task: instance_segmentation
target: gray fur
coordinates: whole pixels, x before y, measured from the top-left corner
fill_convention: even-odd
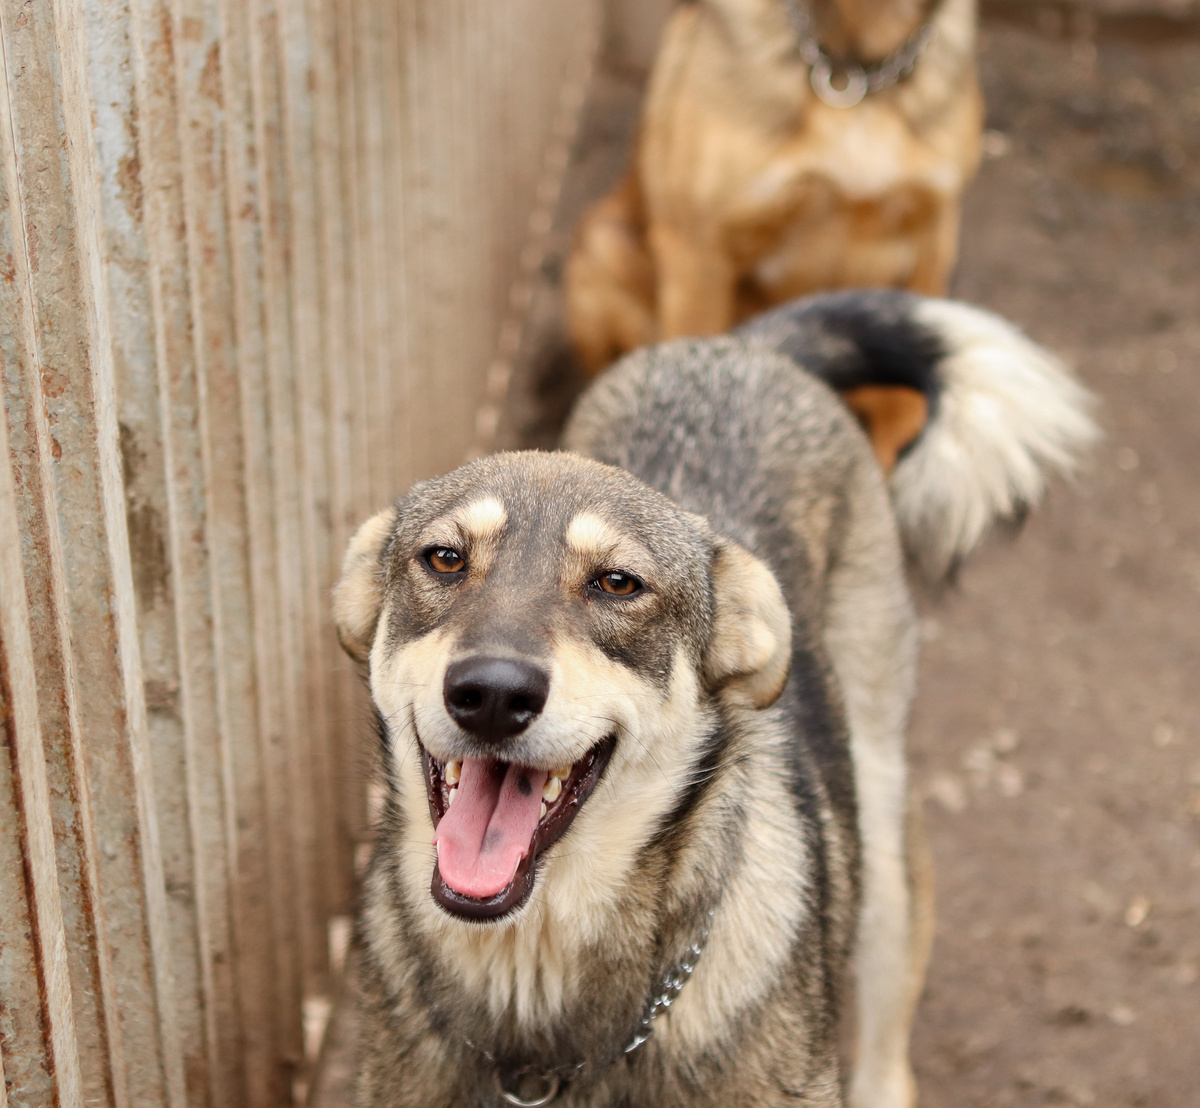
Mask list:
[[[515,453],[484,459],[416,487],[353,544],[337,600],[349,649],[370,653],[372,688],[383,718],[387,796],[363,897],[361,974],[363,994],[358,1087],[359,1108],[430,1108],[497,1104],[495,1071],[564,1074],[558,1106],[612,1107],[842,1105],[847,1095],[839,1065],[843,986],[853,957],[859,965],[858,1058],[848,1097],[855,1108],[910,1108],[913,1092],[907,1057],[908,1028],[924,965],[927,911],[909,885],[913,840],[905,832],[904,732],[914,681],[916,637],[897,530],[881,473],[862,433],[832,391],[783,356],[736,339],[673,343],[632,355],[599,381],[580,402],[564,439],[571,454]],[[418,880],[432,863],[430,810],[414,765],[417,738],[439,758],[473,755],[470,740],[449,727],[426,688],[406,689],[393,660],[481,650],[524,658],[592,657],[606,673],[603,696],[580,697],[585,745],[612,726],[617,747],[602,782],[564,838],[546,850],[529,901],[505,918],[480,924],[439,914]],[[776,703],[758,709],[738,696],[729,635],[751,634],[756,604],[785,602],[791,618],[790,674]],[[628,606],[593,602],[564,536],[582,512],[626,535],[650,591]],[[470,579],[450,589],[422,569],[421,550],[449,516],[482,498],[502,504],[504,522]],[[703,928],[712,912],[711,934],[694,976],[639,1050],[621,1054],[662,976]],[[633,859],[607,897],[563,908],[554,883],[605,872],[600,843]],[[556,761],[548,722],[514,738],[507,760],[544,767]],[[651,730],[638,734],[624,727],[615,687],[638,699]],[[782,590],[754,586],[756,558],[769,567]],[[627,812],[623,792],[639,788],[650,798]],[[372,642],[355,646],[355,626],[371,628]],[[609,822],[588,822],[591,805]]]
[[[614,926],[580,960],[578,997],[556,1026],[524,1031],[510,1015],[497,1021],[438,972],[430,938],[417,926],[394,869],[406,820],[429,818],[423,801],[390,794],[367,883],[363,936],[364,1031],[359,1096],[363,1106],[489,1104],[493,1066],[468,1040],[515,1064],[551,1069],[578,1060],[610,1062],[628,1040],[653,985],[721,900],[723,883],[741,866],[745,763],[755,760],[755,730],[713,696],[709,733],[695,735],[695,763],[720,740],[720,751],[694,806],[646,844],[625,894],[611,908]],[[571,634],[555,617],[554,545],[571,515],[583,508],[630,523],[664,565],[655,612],[632,635],[651,656],[657,643],[682,644],[697,670],[702,666],[715,601],[710,595],[714,537],[704,522],[617,470],[566,455],[513,454],[488,458],[418,487],[397,504],[393,537],[384,557],[389,596],[405,599],[391,605],[378,634],[391,646],[419,637],[437,622],[469,628],[534,655],[550,646],[537,637]],[[810,718],[822,733],[812,749],[794,743],[795,790],[806,833],[778,875],[821,869],[817,856],[828,856],[829,880],[815,882],[822,911],[797,919],[790,965],[755,1011],[734,1013],[734,1031],[698,1054],[675,1057],[667,1047],[669,1016],[660,1020],[654,1037],[626,1062],[585,1070],[559,1100],[563,1104],[641,1104],[760,1104],[763,1090],[803,1090],[818,1103],[836,1103],[836,989],[853,928],[855,834],[844,726],[828,663],[814,642],[798,642],[793,677],[778,706],[763,713],[762,725],[792,730]],[[470,602],[448,616],[414,586],[414,539],[427,521],[481,492],[500,496],[510,515],[504,558]],[[831,397],[812,425],[855,433]],[[684,846],[707,861],[707,873],[681,872]],[[783,536],[764,516],[750,537]],[[798,555],[793,580],[798,595],[803,589],[805,555]],[[391,745],[406,742],[406,735],[389,732]],[[789,370],[787,384],[808,386]]]

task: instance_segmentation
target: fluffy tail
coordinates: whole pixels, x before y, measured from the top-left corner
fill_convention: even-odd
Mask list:
[[[892,496],[904,543],[928,575],[944,578],[977,544],[994,521],[1018,518],[1044,496],[1047,472],[1071,473],[1084,449],[1100,435],[1090,415],[1095,400],[1054,357],[1000,317],[962,303],[894,291],[866,290],[814,296],[754,318],[738,332],[784,353],[847,397],[862,388],[914,390],[926,399],[928,414],[920,431],[900,452],[889,476]]]

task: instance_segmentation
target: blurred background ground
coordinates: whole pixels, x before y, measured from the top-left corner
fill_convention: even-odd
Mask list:
[[[911,743],[914,773],[924,796],[938,878],[938,935],[913,1045],[923,1108],[1198,1108],[1200,1104],[1200,434],[1200,2],[1196,0],[991,0],[984,5],[980,62],[988,109],[987,158],[967,198],[955,295],[999,311],[1068,359],[1099,397],[1106,438],[1073,488],[1058,483],[1019,535],[994,538],[947,591],[918,590],[925,644]],[[582,380],[565,352],[559,285],[571,228],[584,206],[609,188],[625,165],[645,78],[644,53],[617,41],[595,79],[535,301],[534,318],[501,425],[501,446],[551,446]],[[334,1025],[319,1103],[348,1105],[353,1029],[345,1010]],[[612,0],[638,14],[642,0]]]
[[[1097,0],[1083,5],[1000,0],[985,5],[980,64],[988,107],[987,159],[967,198],[955,295],[1001,312],[1068,359],[1099,397],[1106,439],[1074,487],[1059,485],[1016,538],[999,537],[966,567],[955,589],[920,594],[926,646],[911,740],[914,769],[925,798],[938,875],[939,929],[928,988],[920,1010],[914,1049],[924,1108],[1061,1105],[1196,1108],[1200,1103],[1200,422],[1200,5],[1149,0]],[[638,64],[610,59],[597,78],[562,202],[555,248],[545,265],[536,326],[503,421],[505,445],[550,445],[581,381],[563,351],[558,284],[570,229],[583,206],[610,186],[624,166],[645,76]]]

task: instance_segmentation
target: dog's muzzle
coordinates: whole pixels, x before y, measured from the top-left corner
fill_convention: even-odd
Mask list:
[[[616,736],[612,733],[572,764],[547,769],[503,760],[501,747],[496,758],[468,757],[438,761],[420,744],[437,855],[430,893],[438,904],[453,915],[476,920],[497,919],[523,904],[533,889],[536,859],[565,833],[600,780],[615,746]]]

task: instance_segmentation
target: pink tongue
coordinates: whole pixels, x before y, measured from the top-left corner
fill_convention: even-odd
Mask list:
[[[487,898],[498,894],[511,882],[522,858],[528,853],[540,815],[543,788],[549,773],[514,764],[477,759],[464,759],[456,799],[437,826],[433,841],[438,847],[438,866],[442,878],[453,891],[475,898]]]

